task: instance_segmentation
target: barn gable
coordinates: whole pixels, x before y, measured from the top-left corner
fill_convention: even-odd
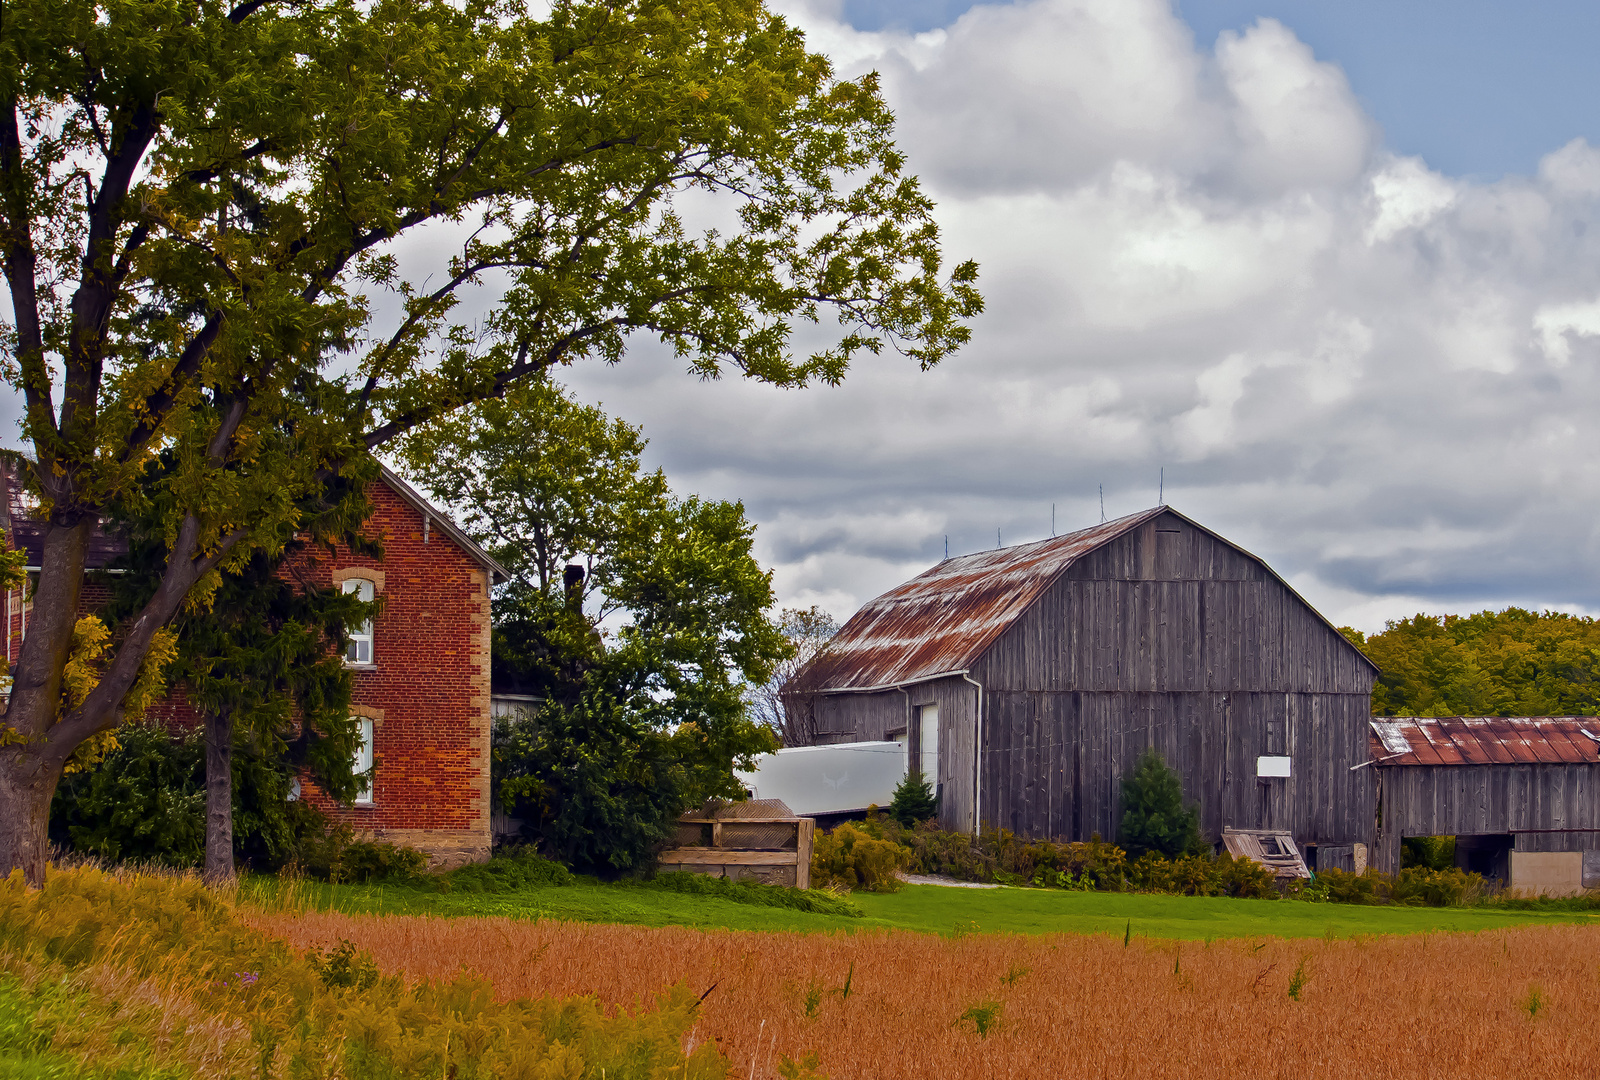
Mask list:
[[[1072,561],[997,638],[972,667],[973,674],[992,689],[1156,692],[1257,691],[1368,694],[1378,668],[1262,560],[1169,508],[1158,508]]]
[[[849,620],[803,677],[805,689],[826,692],[883,690],[971,670],[1000,638],[1042,618],[1040,599],[1052,594],[1051,610],[1072,609],[1075,619],[1139,629],[1121,615],[1128,606],[1112,590],[1077,587],[1066,582],[1159,582],[1179,586],[1189,582],[1230,580],[1261,582],[1263,595],[1281,591],[1293,600],[1277,606],[1280,621],[1320,623],[1332,636],[1328,647],[1349,666],[1377,668],[1261,560],[1164,505],[1049,540],[952,558],[867,603]],[[1174,589],[1173,603],[1205,602],[1197,587]],[[1040,631],[1035,638],[1060,637]]]

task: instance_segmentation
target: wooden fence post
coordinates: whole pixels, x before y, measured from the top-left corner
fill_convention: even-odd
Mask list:
[[[801,817],[797,822],[797,848],[796,887],[802,889],[810,889],[811,867],[814,841],[815,819]]]

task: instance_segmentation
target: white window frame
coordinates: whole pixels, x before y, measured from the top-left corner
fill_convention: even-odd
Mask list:
[[[375,646],[373,622],[370,618],[363,623],[349,630],[350,643],[345,658],[346,665],[358,667],[372,667],[375,663]],[[346,594],[355,593],[361,601],[371,603],[376,596],[376,585],[371,579],[350,576],[341,585],[341,591]],[[365,658],[360,658],[364,647]]]
[[[352,767],[358,778],[358,786],[355,803],[359,805],[371,805],[374,800],[373,784],[375,723],[372,718],[356,717],[361,741],[352,757]]]

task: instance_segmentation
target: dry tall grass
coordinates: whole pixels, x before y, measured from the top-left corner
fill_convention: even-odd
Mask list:
[[[282,914],[246,916],[254,925],[303,947],[350,939],[371,952],[381,968],[414,976],[441,976],[465,967],[490,979],[502,996],[596,994],[603,1002],[628,1003],[681,979],[706,996],[696,1036],[715,1040],[732,1061],[734,1078],[774,1077],[779,1059],[815,1050],[832,1080],[946,1077],[1438,1077],[1592,1076],[1600,1059],[1600,926],[1544,926],[1469,934],[1433,934],[1351,941],[1229,941],[1210,944],[1078,936],[971,936],[954,940],[907,933],[767,934],[475,919]],[[975,1020],[957,1019],[987,1002],[1001,1003],[999,1028],[980,1038]],[[1288,992],[1299,970],[1299,1001]]]

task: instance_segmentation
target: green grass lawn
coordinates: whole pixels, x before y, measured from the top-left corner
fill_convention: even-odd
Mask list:
[[[1264,936],[1294,938],[1450,931],[1472,931],[1537,923],[1590,921],[1597,916],[1570,912],[1514,912],[1477,908],[1418,908],[1028,889],[969,889],[927,885],[909,885],[896,894],[856,894],[851,898],[866,914],[863,918],[823,915],[674,892],[645,885],[608,885],[581,878],[578,884],[561,887],[537,887],[502,893],[441,893],[394,885],[310,885],[303,887],[307,905],[320,910],[449,916],[483,916],[773,931],[845,931],[881,927],[942,934],[972,932],[1049,933],[1054,932],[1123,934],[1131,924],[1134,936],[1193,940]],[[270,883],[258,878],[258,887],[270,893]]]

